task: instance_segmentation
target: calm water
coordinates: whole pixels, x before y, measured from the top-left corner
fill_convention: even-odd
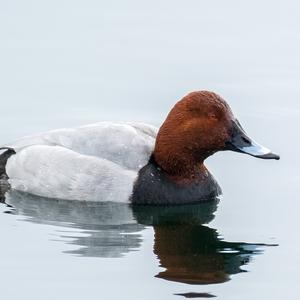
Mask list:
[[[298,230],[300,226],[297,186],[299,182],[299,145],[300,89],[298,84],[300,75],[300,33],[299,4],[295,1],[253,1],[246,3],[239,1],[214,2],[210,1],[153,1],[148,3],[134,0],[118,1],[55,1],[48,2],[14,0],[0,3],[0,101],[1,105],[0,132],[0,145],[24,135],[55,128],[79,125],[102,120],[132,120],[149,122],[159,126],[172,105],[188,91],[199,89],[214,90],[226,98],[250,136],[281,155],[281,161],[264,161],[235,153],[220,153],[208,159],[207,164],[221,186],[224,194],[220,202],[168,208],[133,208],[127,205],[114,203],[82,203],[39,198],[16,192],[7,193],[5,203],[0,204],[0,286],[2,299],[183,299],[187,297],[230,299],[297,299],[300,291],[298,282],[300,262]]]

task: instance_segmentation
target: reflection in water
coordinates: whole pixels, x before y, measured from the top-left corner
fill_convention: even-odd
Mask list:
[[[217,296],[207,293],[199,293],[191,292],[189,293],[184,293],[176,294],[174,295],[182,296],[186,298],[213,298]]]
[[[140,232],[145,227],[139,224],[134,220],[132,211],[128,204],[116,203],[103,203],[76,201],[70,201],[44,198],[15,191],[10,191],[6,196],[6,203],[14,207],[9,212],[14,214],[28,216],[27,220],[32,222],[66,227],[60,237],[65,243],[79,246],[76,250],[66,251],[68,253],[89,257],[120,257],[129,252],[139,248],[142,241]],[[72,230],[68,231],[67,228],[76,228],[76,231]],[[61,231],[57,233],[61,234]]]
[[[13,191],[6,194],[6,203],[13,207],[7,212],[27,216],[27,221],[79,229],[83,234],[77,232],[64,230],[63,241],[79,246],[77,250],[67,251],[70,253],[90,257],[119,257],[140,247],[142,240],[141,231],[147,226],[152,226],[154,231],[154,252],[165,270],[156,275],[156,277],[178,282],[193,284],[202,284],[221,283],[229,280],[229,276],[243,271],[241,267],[249,262],[253,255],[261,253],[262,244],[250,244],[242,242],[229,242],[222,240],[216,229],[203,225],[209,223],[214,217],[217,206],[217,201],[199,204],[168,207],[152,206],[140,206],[132,207],[128,204],[116,203],[103,203],[57,200],[42,198]]]
[[[165,270],[159,273],[156,277],[178,282],[193,284],[204,284],[221,283],[229,280],[229,275],[244,272],[240,267],[248,263],[254,254],[258,254],[262,252],[261,248],[262,244],[251,244],[240,242],[231,242],[223,241],[216,230],[201,224],[207,224],[213,219],[215,211],[217,207],[217,202],[201,203],[203,204],[168,207],[154,207],[147,209],[147,207],[138,207],[134,208],[135,215],[140,223],[153,226],[154,230],[154,252],[158,257],[160,264]]]
[[[260,252],[256,248],[260,245],[241,243],[233,243],[219,240],[217,231],[206,226],[192,225],[182,225],[178,226],[169,225],[165,226],[156,226],[155,231],[155,236],[154,251],[160,259],[161,266],[167,269],[159,273],[157,277],[169,280],[191,284],[200,284],[221,283],[228,280],[230,274],[235,274],[243,271],[239,267],[249,262],[251,256]]]

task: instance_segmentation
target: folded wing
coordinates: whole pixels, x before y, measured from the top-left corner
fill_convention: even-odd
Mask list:
[[[103,158],[115,163],[127,169],[134,170],[138,170],[146,164],[153,150],[157,131],[155,127],[147,124],[139,123],[122,123],[101,122],[93,124],[74,128],[59,129],[32,136],[25,137],[9,145],[17,151],[32,145],[37,145],[60,146],[81,154]]]

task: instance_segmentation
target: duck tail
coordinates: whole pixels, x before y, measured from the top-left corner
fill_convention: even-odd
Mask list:
[[[7,147],[0,147],[0,152],[1,150],[5,150],[4,152],[0,154],[0,179],[7,179],[8,177],[6,173],[6,167],[7,161],[12,155],[16,154],[16,152],[13,148]]]

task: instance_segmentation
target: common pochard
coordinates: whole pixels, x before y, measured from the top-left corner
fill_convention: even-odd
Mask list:
[[[180,204],[206,201],[222,194],[219,185],[204,165],[205,159],[218,151],[230,150],[247,154],[264,159],[279,159],[279,156],[249,138],[225,101],[216,93],[205,91],[196,91],[188,94],[174,106],[158,131],[154,126],[141,123],[113,123],[105,122],[69,129],[61,129],[23,138],[2,148],[3,152],[0,157],[0,167],[1,185],[17,190],[45,197],[76,200],[131,202],[135,204]]]

